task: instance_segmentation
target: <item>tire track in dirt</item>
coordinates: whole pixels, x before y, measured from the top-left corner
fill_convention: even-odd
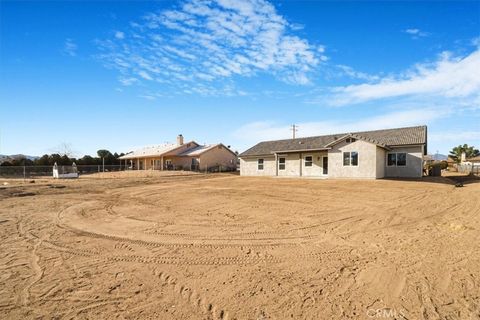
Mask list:
[[[258,238],[254,236],[257,235],[261,236],[264,235],[271,235],[278,234],[278,232],[272,232],[257,232],[245,233],[241,235],[245,238],[238,238],[233,235],[225,237],[226,236],[210,237],[206,237],[203,235],[193,235],[181,233],[174,233],[160,232],[146,233],[159,236],[163,236],[173,238],[190,240],[209,241],[229,241],[233,240],[242,241],[256,241],[279,240],[283,240],[306,239],[312,239],[317,237],[321,235],[300,235],[270,237]]]
[[[202,295],[198,293],[193,289],[181,284],[177,279],[170,275],[162,271],[154,270],[154,275],[160,279],[162,283],[169,286],[172,291],[173,291],[184,300],[190,303],[195,307],[201,310],[205,314],[209,316],[214,319],[223,320],[228,320],[230,316],[228,311],[224,308],[222,308],[214,303],[211,302]]]
[[[249,247],[269,247],[294,246],[302,243],[286,243],[276,242],[260,244],[256,243],[233,243],[229,244],[225,243],[216,244],[196,243],[183,243],[157,242],[137,239],[133,239],[121,236],[88,231],[64,225],[63,224],[62,228],[70,231],[78,235],[93,238],[103,239],[115,241],[125,242],[141,246],[155,248],[155,247],[178,248],[199,248],[222,249],[230,248]],[[306,239],[311,239],[319,236],[318,235],[306,237]],[[274,240],[282,240],[280,238]],[[228,241],[232,239],[224,239]],[[284,239],[288,241],[288,238]]]
[[[167,264],[183,266],[194,265],[242,265],[264,263],[278,263],[291,261],[297,259],[322,259],[327,257],[330,259],[335,257],[340,258],[345,256],[351,253],[351,249],[340,249],[305,254],[290,256],[278,257],[270,255],[266,256],[238,257],[240,256],[228,257],[201,257],[187,258],[172,256],[154,256],[132,255],[115,255],[109,256],[104,253],[92,250],[74,248],[54,243],[51,241],[45,240],[41,243],[51,249],[78,256],[89,257],[95,257],[99,259],[118,262],[132,262],[148,264]]]
[[[43,269],[39,266],[38,261],[39,263],[40,258],[37,254],[38,247],[42,244],[42,240],[37,238],[34,242],[33,248],[30,254],[30,265],[34,272],[32,279],[23,289],[20,295],[20,303],[24,306],[28,304],[30,296],[30,290],[33,285],[42,279],[43,275]]]

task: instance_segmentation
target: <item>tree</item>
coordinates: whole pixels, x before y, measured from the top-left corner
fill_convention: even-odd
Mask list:
[[[103,149],[99,150],[97,152],[98,157],[102,158],[106,158],[110,156],[111,154],[111,152],[107,150]]]
[[[53,164],[57,163],[57,165],[61,165],[62,157],[58,154],[51,154],[49,157],[50,165],[55,165]]]
[[[66,142],[61,142],[57,147],[53,148],[53,152],[62,156],[66,155],[67,156],[70,158],[74,156],[75,152],[73,151],[72,146],[71,144]]]
[[[34,163],[36,165],[43,166],[47,166],[51,165],[49,161],[49,156],[48,154],[44,154],[43,156],[35,160]]]
[[[473,146],[468,146],[468,144],[463,144],[465,145],[460,145],[452,149],[449,156],[457,162],[460,162],[462,153],[465,152],[466,158],[470,158],[472,157],[479,156],[480,155],[480,151]]]

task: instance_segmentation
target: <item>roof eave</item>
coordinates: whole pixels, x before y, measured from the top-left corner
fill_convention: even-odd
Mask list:
[[[305,152],[322,151],[327,151],[331,149],[331,148],[327,147],[329,148],[316,148],[304,149],[290,150],[286,150],[272,151],[273,154],[288,153],[296,153]]]

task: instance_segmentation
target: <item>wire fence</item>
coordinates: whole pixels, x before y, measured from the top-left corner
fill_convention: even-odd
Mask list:
[[[0,177],[7,178],[29,178],[52,177],[53,175],[53,166],[0,166]],[[121,171],[126,170],[126,166],[116,165],[76,165],[78,174],[91,174],[95,173],[104,172]],[[62,167],[72,167],[59,165],[59,169],[63,171]]]
[[[461,173],[470,174],[476,174],[476,175],[480,174],[480,164],[460,164],[458,165],[457,166],[457,171]]]
[[[46,178],[53,177],[53,166],[0,166],[0,178],[21,178],[25,179]],[[137,171],[137,169],[122,165],[77,165],[76,167],[79,175],[85,175],[106,172],[133,171]],[[170,171],[181,171],[179,170],[187,171],[211,173],[220,172],[231,172],[237,169],[219,165],[215,165],[202,170],[198,167],[193,168],[173,167],[163,169]],[[60,171],[64,172],[66,168],[72,166],[65,166],[59,165],[58,167]],[[148,169],[146,170],[138,170],[147,172],[153,170]],[[158,169],[153,171],[159,171]]]

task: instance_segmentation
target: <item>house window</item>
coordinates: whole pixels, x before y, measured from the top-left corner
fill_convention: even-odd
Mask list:
[[[347,138],[346,141],[346,143],[352,143],[356,141],[356,139],[354,138]]]
[[[351,152],[351,165],[354,166],[358,166],[358,152]]]
[[[350,164],[350,152],[344,152],[343,155],[343,165],[345,166],[349,166]]]
[[[343,152],[343,165],[346,166],[358,166],[358,152]]]
[[[397,166],[406,166],[406,153],[397,153]]]
[[[306,156],[304,160],[305,162],[305,167],[312,167],[313,163],[313,157],[311,156]]]
[[[285,170],[286,164],[286,158],[279,158],[279,165],[278,169],[281,170]]]
[[[263,170],[264,168],[264,159],[258,159],[257,162],[257,169],[259,170]]]
[[[387,156],[387,166],[406,166],[406,153],[388,153]]]

